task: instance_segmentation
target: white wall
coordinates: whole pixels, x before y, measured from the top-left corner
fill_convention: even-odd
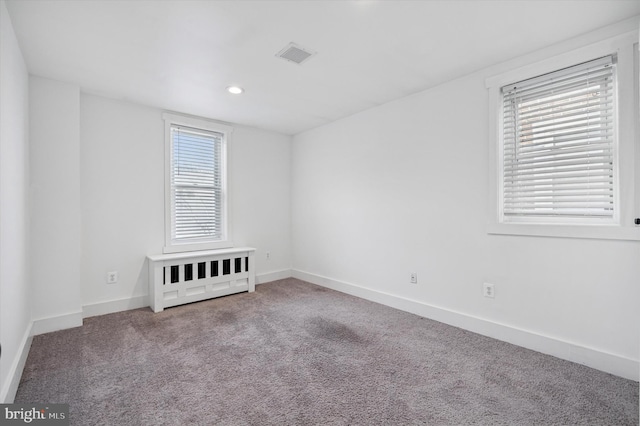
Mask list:
[[[146,255],[153,252],[161,252],[164,236],[163,213],[164,128],[160,114],[155,110],[128,103],[82,94],[80,118],[81,138],[80,158],[82,213],[82,250],[81,273],[83,305],[147,295],[147,273],[145,261]],[[106,274],[110,271],[119,271],[119,283],[112,285],[106,285]]]
[[[436,318],[506,340],[518,341],[522,329],[533,347],[571,359],[637,379],[640,315],[638,304],[640,297],[640,242],[488,235],[485,230],[489,199],[488,176],[489,131],[488,94],[483,83],[493,70],[485,70],[403,99],[361,113],[294,137],[292,155],[293,266],[298,276],[370,298],[408,306],[425,305]],[[495,284],[495,300],[482,297],[482,282]],[[567,354],[549,348],[559,341],[566,345]],[[418,272],[418,285],[409,284],[409,273]],[[622,365],[607,368],[611,360]],[[532,343],[541,335],[543,343]]]
[[[58,328],[81,325],[80,270],[80,187],[79,86],[31,76],[29,88],[31,204],[32,208],[31,231],[31,267],[33,283],[33,316],[36,321],[55,317],[61,320],[58,326],[42,328],[43,321],[35,323],[36,332],[43,332]]]
[[[230,183],[233,207],[233,237],[235,245],[256,247],[256,269],[259,276],[258,283],[277,277],[277,272],[282,271],[290,277],[291,261],[291,137],[247,127],[237,127],[232,135],[231,150]],[[270,252],[270,259],[266,258],[266,252]]]
[[[22,369],[21,364],[28,349],[31,314],[29,271],[31,264],[28,254],[29,216],[29,169],[28,116],[28,74],[4,1],[0,1],[0,342],[2,346],[2,355],[0,359],[0,402],[12,402]]]
[[[147,279],[146,254],[161,254],[164,243],[164,124],[161,110],[82,93],[80,105],[80,170],[82,217],[82,256],[81,265],[82,301],[86,315],[108,311],[110,307],[102,308],[106,302],[121,301],[121,307],[147,306]],[[291,267],[290,236],[290,137],[275,133],[236,126],[229,146],[230,164],[230,188],[233,209],[231,215],[235,246],[251,246],[258,248],[256,268],[258,276],[285,269],[288,275]],[[119,271],[119,283],[106,285],[107,271]],[[271,260],[265,261],[265,251],[271,251]]]

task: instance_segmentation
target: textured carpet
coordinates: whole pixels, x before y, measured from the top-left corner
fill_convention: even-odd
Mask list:
[[[294,279],[288,279],[258,286],[254,294],[245,293],[174,308],[155,315],[147,308],[86,319],[83,327],[35,336],[15,402],[69,403],[73,425],[309,425],[402,425],[417,424],[440,425],[484,424],[526,425],[638,425],[638,383],[492,339]]]

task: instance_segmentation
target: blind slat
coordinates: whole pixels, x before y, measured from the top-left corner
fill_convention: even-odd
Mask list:
[[[577,97],[580,98],[591,93],[599,93],[611,85],[610,76],[603,78],[597,78],[587,81],[581,81],[577,80],[569,84],[561,86],[543,88],[536,91],[519,91],[513,92],[505,96],[505,101],[509,101],[517,96],[518,102],[527,103],[537,101],[541,95],[545,95],[552,93],[554,97],[554,101],[562,102],[564,100],[572,99]],[[600,98],[606,98],[608,94],[604,93]]]
[[[526,130],[522,130],[518,131],[518,137],[524,140],[533,135],[540,134],[545,135],[553,132],[567,134],[571,131],[573,132],[584,133],[585,130],[594,129],[607,128],[611,126],[612,121],[611,117],[605,117],[602,115],[596,115],[588,117],[581,117],[570,120],[559,121],[558,119],[541,121],[532,125]]]
[[[573,105],[569,108],[562,108],[563,117],[570,117],[587,114],[599,114],[610,115],[612,112],[612,106],[609,102],[604,108],[601,102],[599,102],[586,106],[582,104]],[[557,108],[547,108],[547,110],[539,113],[527,116],[526,119],[550,119],[555,117],[557,113]],[[504,125],[505,129],[513,127],[514,122],[509,114],[506,118]]]
[[[557,151],[562,152],[566,149],[573,148],[587,148],[591,146],[600,145],[604,144],[612,149],[612,138],[600,139],[602,138],[586,139],[574,138],[571,140],[553,141],[527,145],[526,147],[519,147],[517,150],[518,154],[534,153],[546,151]],[[517,148],[513,145],[505,147],[505,154],[513,155]]]
[[[530,158],[544,158],[552,155],[554,158],[576,153],[586,152],[612,152],[611,145],[608,143],[591,143],[586,147],[582,144],[577,144],[573,147],[568,147],[564,146],[558,149],[553,149],[553,147],[540,147],[539,149],[528,152],[522,153],[522,151],[519,152],[519,158],[522,160],[526,160]],[[589,148],[589,151],[585,150]]]
[[[519,170],[560,166],[576,164],[585,164],[608,163],[612,161],[612,154],[610,150],[606,151],[579,153],[574,155],[554,156],[542,156],[520,161],[512,160],[505,161],[505,170]]]
[[[552,188],[560,190],[567,187],[587,187],[590,185],[600,185],[609,187],[611,178],[609,177],[594,178],[588,175],[583,177],[573,177],[565,178],[560,181],[550,178],[534,180],[529,182],[521,181],[514,183],[505,182],[504,187],[505,187],[505,191],[511,188],[522,187],[531,188],[532,191],[536,188]]]

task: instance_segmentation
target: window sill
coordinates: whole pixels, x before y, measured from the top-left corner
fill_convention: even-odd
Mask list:
[[[163,253],[177,253],[198,251],[213,250],[224,249],[233,247],[233,242],[226,240],[225,241],[202,243],[189,243],[175,244],[163,247]]]
[[[256,249],[251,247],[234,247],[230,248],[211,250],[201,250],[188,252],[170,253],[166,253],[154,255],[148,255],[147,257],[152,261],[160,261],[177,260],[190,259],[200,257],[209,257],[213,256],[235,254],[249,252],[255,252]]]
[[[490,223],[486,227],[487,234],[496,235],[530,236],[543,237],[568,238],[596,239],[603,240],[619,240],[640,241],[640,227],[622,227],[613,225],[609,226],[595,225],[596,226],[582,225],[560,225],[538,224],[503,223]]]

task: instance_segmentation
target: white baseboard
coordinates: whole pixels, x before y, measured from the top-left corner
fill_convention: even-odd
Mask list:
[[[82,326],[82,320],[83,318],[81,310],[80,312],[76,312],[59,316],[34,320],[33,324],[32,335],[37,335],[60,330]]]
[[[256,275],[256,284],[263,284],[269,282],[292,277],[292,269],[284,269],[282,270],[274,271],[260,274]]]
[[[149,306],[148,296],[140,296],[97,303],[83,306],[82,316],[85,318],[102,315],[118,312],[141,308]]]
[[[10,366],[9,374],[8,374],[6,382],[0,391],[0,403],[8,404],[9,403],[13,403],[15,398],[26,362],[33,338],[32,336],[33,322],[30,322],[20,343],[19,350]]]
[[[141,308],[149,306],[148,295],[140,296],[97,303],[83,306],[82,318],[86,318],[95,316]],[[281,270],[264,273],[256,275],[256,284],[261,284],[291,277],[293,272],[290,268]]]
[[[580,364],[625,378],[638,381],[640,377],[640,363],[636,360],[605,352],[529,331],[428,304],[421,302],[374,290],[310,273],[294,269],[292,276],[305,281],[385,305],[444,323],[536,351]]]
[[[139,296],[86,305],[83,308],[82,317],[85,318],[118,312],[141,308],[149,306],[148,295]],[[256,284],[261,284],[291,277],[293,272],[290,268],[281,270],[264,273],[256,275]]]

